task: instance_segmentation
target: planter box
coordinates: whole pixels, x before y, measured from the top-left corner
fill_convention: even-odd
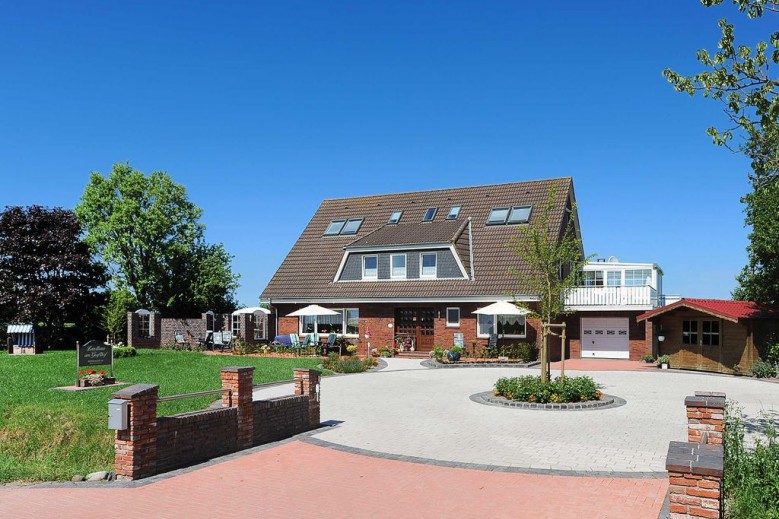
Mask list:
[[[96,384],[91,383],[86,379],[77,379],[77,387],[97,387],[101,386],[112,385],[116,383],[115,377],[104,377],[102,383]]]

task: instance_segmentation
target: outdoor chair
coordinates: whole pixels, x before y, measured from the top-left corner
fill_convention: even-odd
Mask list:
[[[491,357],[497,356],[497,335],[493,333],[494,334],[490,334],[488,345],[484,348],[483,352],[485,353],[488,358],[493,358]]]
[[[289,334],[290,338],[290,346],[296,354],[300,355],[299,354],[302,347],[299,337],[297,334]]]
[[[199,347],[203,349],[214,349],[214,345],[213,332],[209,331],[204,337],[199,338]]]
[[[328,336],[327,342],[325,346],[323,348],[323,354],[325,355],[329,354],[329,352],[334,350],[336,349],[335,345],[336,339],[336,333],[330,333]]]
[[[301,346],[302,349],[306,349],[309,354],[311,349],[316,347],[319,343],[319,339],[318,334],[314,333],[309,333],[306,337],[304,341]]]
[[[229,332],[213,332],[213,345],[215,351],[218,347],[222,353],[227,349],[231,349],[232,334],[228,331]]]
[[[174,333],[175,341],[176,345],[179,346],[190,346],[190,342],[185,339],[184,335],[180,330],[176,330]]]

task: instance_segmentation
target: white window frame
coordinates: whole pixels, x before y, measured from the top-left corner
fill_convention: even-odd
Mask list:
[[[446,307],[446,328],[459,328],[460,326],[461,316],[460,307]],[[457,321],[455,322],[449,320],[449,310],[457,310]]]
[[[523,316],[524,320],[524,334],[507,334],[499,335],[499,338],[514,338],[518,339],[523,338],[527,338],[527,318]],[[477,338],[489,338],[490,334],[488,333],[483,333],[480,324],[479,319],[482,314],[477,316]],[[492,326],[494,331],[497,335],[497,326],[500,315],[489,315],[492,319]],[[511,315],[510,317],[516,317],[518,316]]]
[[[420,254],[420,279],[433,279],[437,278],[437,252],[424,252]],[[435,259],[435,271],[433,275],[428,274],[424,274],[424,256],[433,256]]]
[[[342,328],[343,332],[336,335],[349,338],[359,338],[359,308],[334,308],[333,311],[340,313],[342,321]],[[349,311],[353,311],[357,312],[358,328],[358,333],[354,334],[346,333],[347,327],[347,317]],[[303,332],[303,319],[299,319],[298,331],[300,336],[308,335],[308,332]],[[319,334],[319,325],[317,316],[312,316],[314,323],[314,333]],[[330,325],[333,323],[328,323],[326,324]]]
[[[151,338],[151,313],[138,313],[139,331],[139,336],[142,338]]]
[[[232,314],[231,317],[231,328],[232,336],[235,337],[239,336],[239,334],[241,327],[240,314]]]
[[[606,271],[606,286],[613,287],[622,286],[622,271]],[[616,278],[616,284],[613,283],[615,276]]]
[[[390,279],[407,279],[407,256],[404,252],[403,254],[390,254]],[[394,261],[396,257],[403,257],[403,271],[402,275],[396,275],[394,271],[395,270]]]
[[[363,255],[362,258],[362,280],[378,280],[378,255]],[[369,277],[366,273],[366,260],[369,258],[373,258],[376,260],[375,275]]]

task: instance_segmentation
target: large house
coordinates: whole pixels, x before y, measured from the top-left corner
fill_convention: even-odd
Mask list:
[[[474,315],[476,309],[498,300],[537,301],[509,272],[510,267],[526,268],[507,244],[521,226],[533,225],[555,187],[555,202],[551,217],[553,228],[562,232],[570,220],[578,234],[572,178],[545,180],[327,200],[323,202],[261,295],[261,299],[277,309],[278,333],[319,333],[334,332],[359,341],[359,351],[387,346],[400,338],[409,340],[419,352],[431,351],[435,344],[449,347],[461,340],[465,345],[486,344],[491,334],[498,332],[505,342],[537,341],[539,323],[519,315]],[[339,312],[331,316],[287,317],[289,313],[307,304],[318,304]]]

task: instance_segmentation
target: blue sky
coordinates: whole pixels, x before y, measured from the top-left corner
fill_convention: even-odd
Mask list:
[[[715,20],[727,15],[747,42],[769,35],[771,20],[748,21],[729,6],[705,9],[696,0],[575,2],[366,2],[201,2],[168,0],[121,2],[3,2],[0,19],[0,205],[75,206],[92,171],[109,172],[113,163],[127,161],[141,171],[163,170],[187,187],[191,199],[203,209],[208,241],[222,242],[235,257],[234,270],[241,274],[240,303],[252,305],[324,197],[328,198],[568,176],[574,177],[586,252],[637,262],[656,262],[664,269],[666,292],[693,297],[728,297],[746,257],[747,233],[739,198],[748,191],[748,161],[712,145],[704,129],[725,122],[720,105],[674,92],[660,73],[666,65],[687,73],[697,72],[695,49],[714,47],[719,35]]]

